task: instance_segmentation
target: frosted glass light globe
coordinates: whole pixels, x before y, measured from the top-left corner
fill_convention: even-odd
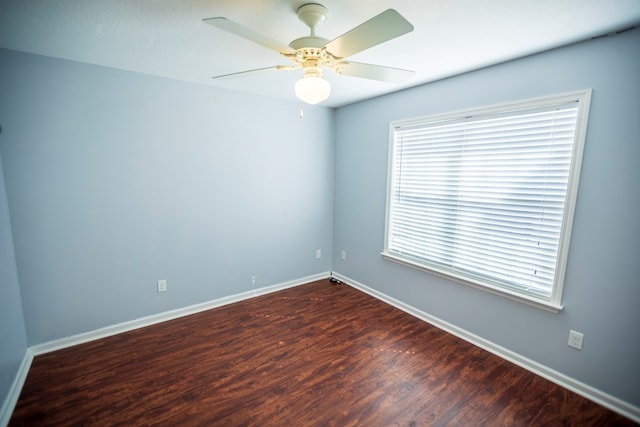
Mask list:
[[[330,94],[331,87],[329,82],[319,77],[313,77],[309,76],[299,80],[295,84],[295,95],[301,100],[309,104],[317,104],[327,99]]]

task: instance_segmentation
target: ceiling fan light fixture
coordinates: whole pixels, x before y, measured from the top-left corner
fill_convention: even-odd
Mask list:
[[[295,95],[301,100],[309,104],[317,104],[325,100],[329,97],[331,88],[330,83],[320,77],[311,76],[309,77],[305,77],[299,80],[295,84]]]
[[[331,69],[335,74],[366,78],[386,82],[400,82],[413,75],[412,71],[376,65],[353,62],[344,62],[345,58],[405,34],[413,30],[413,26],[394,9],[388,9],[330,41],[318,36],[316,32],[318,24],[327,19],[328,11],[326,7],[318,3],[301,4],[297,11],[298,18],[310,28],[310,35],[296,39],[286,45],[223,17],[207,18],[204,22],[225,31],[278,52],[294,64],[287,66],[280,65],[212,77],[214,78],[225,78],[259,72],[270,69],[283,70],[302,69],[305,77],[295,83],[295,95],[307,104],[317,104],[329,98],[331,88],[330,83],[322,78],[322,69]]]

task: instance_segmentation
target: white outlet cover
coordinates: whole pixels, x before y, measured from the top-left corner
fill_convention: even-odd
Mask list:
[[[584,335],[581,333],[571,330],[570,330],[568,342],[568,345],[573,348],[575,348],[579,350],[582,350],[583,342]]]
[[[167,290],[167,281],[165,280],[158,280],[157,283],[157,292],[166,292]]]

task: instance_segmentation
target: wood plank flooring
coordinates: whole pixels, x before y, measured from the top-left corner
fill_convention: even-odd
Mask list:
[[[9,426],[123,425],[206,426],[627,426],[635,423],[592,402],[348,286],[322,280],[145,328],[35,357]]]

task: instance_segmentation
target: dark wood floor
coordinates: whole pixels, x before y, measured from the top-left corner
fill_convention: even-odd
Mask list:
[[[634,423],[598,405],[346,285],[338,285],[322,280],[194,315],[35,357],[9,426],[69,425],[342,426],[624,426]]]

